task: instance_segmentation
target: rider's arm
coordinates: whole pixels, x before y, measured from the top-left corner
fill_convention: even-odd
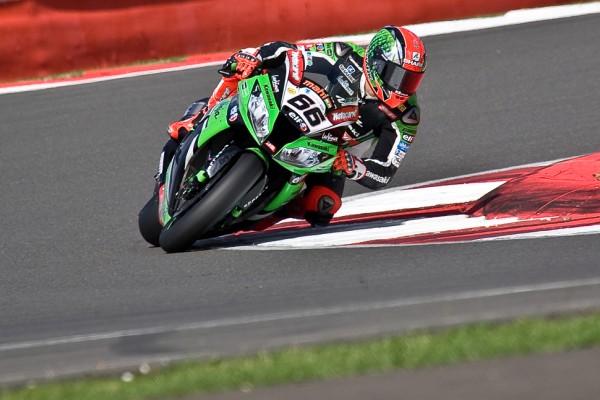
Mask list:
[[[389,119],[380,125],[374,130],[375,136],[379,135],[379,139],[371,155],[360,160],[365,167],[359,166],[353,176],[349,176],[349,179],[356,180],[359,184],[374,190],[383,188],[389,183],[394,176],[414,139],[417,132],[420,116],[420,111],[415,99],[411,98],[412,101],[407,102],[401,118],[395,121]]]

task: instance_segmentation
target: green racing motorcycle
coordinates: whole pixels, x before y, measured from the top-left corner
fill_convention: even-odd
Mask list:
[[[356,121],[359,117],[357,104],[337,96],[334,100],[323,85],[303,75],[303,52],[291,49],[282,66],[238,82],[238,91],[232,96],[217,103],[202,119],[180,144],[167,169],[164,184],[157,183],[153,196],[140,212],[138,221],[141,234],[148,243],[160,247],[168,253],[185,251],[198,240],[250,229],[261,219],[268,217],[301,194],[306,177],[310,174],[330,172],[338,150],[352,139],[342,127]],[[336,76],[330,76],[330,81],[335,82]]]

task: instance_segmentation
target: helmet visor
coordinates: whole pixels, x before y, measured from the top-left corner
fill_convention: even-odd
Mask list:
[[[388,90],[398,93],[398,94],[411,95],[415,93],[423,77],[423,73],[420,73],[404,69],[399,65],[392,62],[380,60],[376,60],[375,65],[376,70]]]

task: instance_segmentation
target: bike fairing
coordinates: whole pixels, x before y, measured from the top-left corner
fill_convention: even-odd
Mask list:
[[[323,87],[304,76],[303,62],[304,54],[299,50],[289,50],[285,61],[279,68],[272,68],[266,73],[240,81],[234,95],[219,102],[205,113],[194,130],[188,133],[177,149],[165,173],[158,178],[158,221],[152,222],[150,213],[143,211],[153,204],[152,199],[140,214],[140,229],[145,239],[154,245],[158,241],[167,252],[182,251],[203,235],[218,235],[251,227],[254,221],[262,219],[297,197],[304,185],[306,175],[329,173],[340,145],[320,140],[324,133],[353,122],[358,118],[357,106],[341,106],[330,98]],[[242,176],[244,170],[234,167],[240,162],[252,170],[254,175],[245,182]],[[319,200],[319,204],[328,211],[336,212],[340,203]],[[220,209],[214,191],[226,193],[227,205]],[[305,128],[291,129],[298,118],[304,120]],[[202,222],[197,224],[189,222],[188,213],[200,218]],[[244,185],[245,189],[230,186],[229,181]],[[204,208],[212,211],[203,213]]]

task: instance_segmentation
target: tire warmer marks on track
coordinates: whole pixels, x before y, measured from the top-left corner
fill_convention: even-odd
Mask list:
[[[304,222],[287,220],[260,233],[243,233],[234,235],[241,243],[231,244],[247,248],[250,243],[255,247],[316,247],[421,244],[478,240],[518,234],[559,230],[567,228],[598,227],[594,232],[600,231],[600,153],[595,153],[541,166],[525,167],[446,180],[405,189],[398,188],[348,198],[328,229],[312,229]]]

